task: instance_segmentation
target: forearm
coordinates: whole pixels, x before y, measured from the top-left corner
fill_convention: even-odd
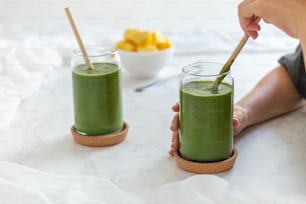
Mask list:
[[[300,43],[303,51],[303,55],[305,68],[306,68],[306,32],[305,30],[305,34],[302,35],[302,37],[300,37]]]
[[[305,102],[301,95],[297,91],[287,72],[284,68],[279,66],[266,75],[253,89],[253,90],[240,100],[236,103],[235,108],[244,112],[245,117],[245,123],[242,125],[245,127],[253,125],[264,121],[283,114],[287,113],[303,106]]]

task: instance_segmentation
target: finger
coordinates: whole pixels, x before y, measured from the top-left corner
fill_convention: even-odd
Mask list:
[[[238,6],[238,10],[239,22],[241,27],[245,32],[248,35],[249,28],[253,28],[253,26],[249,27],[248,26],[255,24],[255,25],[259,23],[256,21],[254,22],[255,19],[259,17],[256,15],[254,6],[255,4],[255,0],[247,0],[249,1],[245,1]]]
[[[171,146],[169,152],[170,155],[173,156],[174,156],[174,153],[178,150],[179,146],[179,132],[177,131],[175,132],[173,132],[172,137],[172,141]]]
[[[261,28],[259,24],[260,18],[255,18],[250,24],[245,27],[245,32],[254,39],[257,38],[258,34],[258,32],[259,32]]]
[[[172,149],[170,149],[169,152],[170,155],[173,156],[175,155],[175,151]]]
[[[238,127],[240,124],[240,122],[238,118],[233,118],[233,125],[234,127]]]
[[[260,27],[259,23],[255,22],[250,23],[247,27],[248,31],[257,31],[257,32],[261,30],[261,25]]]
[[[179,115],[177,112],[173,118],[170,128],[170,130],[174,132],[178,130],[179,128]]]
[[[241,125],[239,118],[233,118],[233,126],[234,132],[233,130],[234,136],[235,136],[239,134],[241,130],[240,124]]]
[[[243,16],[239,18],[239,22],[242,29],[246,32],[250,29],[254,29],[254,27],[257,28],[253,25],[255,24],[257,24],[252,21],[254,20],[253,14],[250,16],[245,16],[244,14],[240,14]],[[259,25],[257,22],[258,28],[259,26]]]
[[[239,4],[238,7],[238,12],[239,20],[246,18],[250,18],[254,15],[252,14],[250,14],[246,16],[245,13],[246,8],[250,5],[249,4],[253,3],[255,1],[253,0],[245,0]]]
[[[172,110],[175,112],[178,112],[179,110],[179,103],[177,102],[176,104],[172,106]]]
[[[251,38],[255,40],[256,38],[257,40],[258,35],[259,35],[257,31],[248,31],[246,34],[251,37]]]
[[[179,140],[178,135],[179,135],[179,131],[176,131],[172,133],[172,143],[175,142],[177,142]]]

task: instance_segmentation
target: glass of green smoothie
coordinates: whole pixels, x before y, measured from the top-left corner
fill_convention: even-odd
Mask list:
[[[215,162],[225,160],[231,157],[233,153],[233,127],[232,123],[233,111],[233,98],[234,82],[230,72],[223,73],[225,76],[217,89],[212,89],[212,85],[215,80],[220,77],[219,72],[222,67],[222,64],[207,62],[197,62],[183,67],[180,83],[180,109],[179,113],[180,119],[180,142],[179,155],[184,159],[199,162]]]
[[[88,46],[87,51],[89,59],[93,66],[93,69],[89,69],[86,65],[81,51],[77,49],[73,51],[73,55],[71,61],[72,73],[73,91],[74,113],[74,128],[80,135],[95,136],[107,135],[120,132],[124,126],[122,108],[121,77],[121,71],[120,60],[116,49],[107,49],[97,46]]]

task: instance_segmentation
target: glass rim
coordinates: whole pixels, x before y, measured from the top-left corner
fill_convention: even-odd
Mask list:
[[[183,66],[182,71],[184,73],[193,76],[199,77],[203,76],[210,77],[216,77],[226,75],[227,75],[232,71],[228,70],[227,72],[221,73],[220,72],[224,64],[216,62],[208,61],[199,61]],[[220,65],[220,69],[218,70],[216,74],[205,74],[204,76],[200,70],[197,72],[192,72],[189,70],[186,69],[193,67],[197,65],[203,65],[206,64]]]
[[[87,52],[88,57],[99,57],[113,55],[111,54],[117,53],[118,49],[115,47],[108,48],[97,45],[87,45],[85,48]],[[83,55],[80,49],[80,48],[77,48],[73,49],[73,54],[80,56],[84,56]],[[89,52],[95,52],[93,51],[98,51],[98,53],[92,53],[92,54]]]

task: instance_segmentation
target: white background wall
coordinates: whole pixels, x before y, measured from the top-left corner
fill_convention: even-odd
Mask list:
[[[204,29],[230,30],[239,28],[237,16],[237,6],[241,0],[120,0],[34,0],[0,0],[0,23],[4,24],[9,23],[29,23],[33,24],[38,23],[51,24],[66,23],[66,19],[63,8],[69,6],[76,21],[80,24],[94,24],[108,28],[121,30],[127,27],[137,27],[147,29],[153,29],[157,28],[165,30],[178,31]]]

